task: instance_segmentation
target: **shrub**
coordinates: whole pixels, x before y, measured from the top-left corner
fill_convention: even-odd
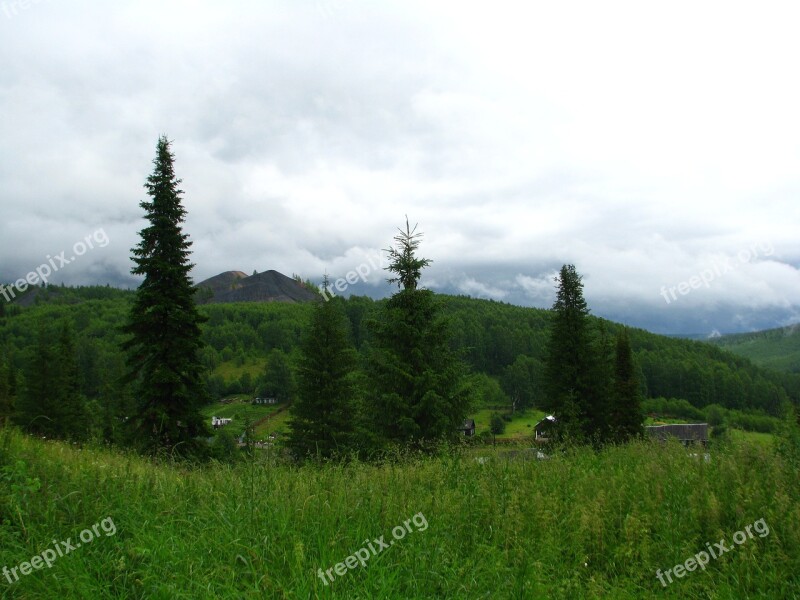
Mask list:
[[[491,417],[490,424],[490,429],[493,434],[498,435],[502,434],[505,430],[506,424],[502,416],[497,413],[493,413]]]

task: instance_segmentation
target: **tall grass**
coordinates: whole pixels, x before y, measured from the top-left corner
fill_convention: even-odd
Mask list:
[[[411,454],[382,465],[350,464],[287,466],[266,453],[243,465],[196,468],[154,463],[118,451],[77,447],[10,434],[2,460],[0,565],[15,566],[102,519],[113,517],[117,535],[99,538],[13,584],[0,578],[0,592],[7,598],[637,598],[790,598],[800,596],[800,489],[796,472],[768,447],[738,442],[713,454],[709,464],[676,445],[638,444],[603,451],[577,450],[542,461],[509,460],[487,449],[485,462],[461,451],[430,458]],[[751,540],[663,589],[655,570],[666,570],[762,517],[770,527],[769,536]],[[421,511],[428,525],[326,586],[317,576],[382,534],[390,541],[391,529]]]

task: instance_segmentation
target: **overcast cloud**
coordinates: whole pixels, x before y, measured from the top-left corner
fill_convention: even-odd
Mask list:
[[[339,278],[390,244],[405,214],[425,232],[422,255],[434,260],[423,281],[434,290],[548,308],[554,299],[553,274],[563,263],[574,263],[583,277],[592,313],[659,332],[731,332],[779,326],[800,320],[800,262],[800,145],[799,10],[794,3],[678,2],[515,2],[307,0],[245,2],[0,0],[0,203],[0,281],[16,280],[101,227],[110,240],[57,271],[53,282],[134,285],[129,254],[144,223],[139,205],[159,134],[170,136],[184,190],[196,282],[226,270],[275,270],[318,280],[324,272]],[[384,275],[373,270],[367,282],[349,290],[378,296],[388,293]]]

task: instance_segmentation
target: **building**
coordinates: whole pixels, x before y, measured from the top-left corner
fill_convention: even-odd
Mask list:
[[[648,437],[661,441],[665,441],[669,438],[676,438],[686,446],[698,443],[704,446],[708,443],[708,423],[698,423],[696,424],[671,424],[645,427]]]
[[[277,400],[273,397],[262,398],[258,397],[252,401],[252,404],[256,405],[257,404],[276,404]]]
[[[538,422],[534,427],[535,433],[535,439],[538,441],[547,441],[553,428],[554,428],[557,419],[552,415],[548,415]]]
[[[212,427],[216,429],[224,426],[232,422],[232,418],[220,418],[212,415],[211,421]]]
[[[476,428],[474,419],[466,419],[463,424],[461,430],[465,436],[469,437],[475,435],[475,430]]]

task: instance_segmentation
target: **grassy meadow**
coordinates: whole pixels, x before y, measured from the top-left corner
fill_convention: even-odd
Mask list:
[[[7,433],[2,458],[0,566],[11,568],[52,546],[54,540],[76,539],[80,531],[110,516],[117,533],[102,536],[11,584],[0,580],[2,598],[541,598],[791,598],[800,596],[800,486],[797,473],[767,446],[740,441],[712,453],[710,463],[692,458],[681,446],[640,443],[595,453],[586,448],[540,461],[510,460],[490,449],[467,453],[456,450],[434,457],[405,455],[384,464],[287,465],[266,451],[241,464],[188,468],[109,450],[35,439]],[[664,588],[654,574],[683,562],[722,538],[730,541],[734,533],[762,517],[770,528],[767,537],[757,536]],[[325,585],[316,572],[334,567],[375,538],[393,539],[392,529],[421,512],[426,523],[368,561]]]

